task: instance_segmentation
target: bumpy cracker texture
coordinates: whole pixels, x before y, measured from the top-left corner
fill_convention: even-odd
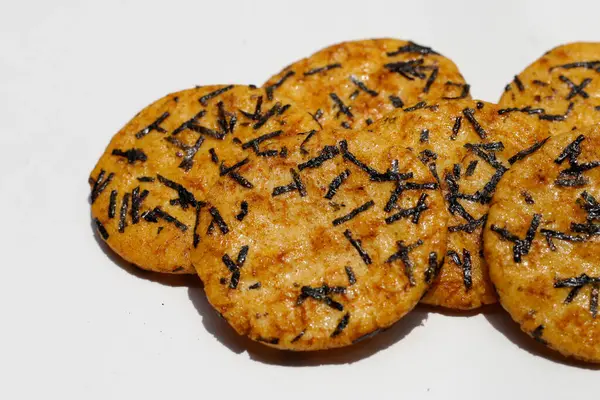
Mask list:
[[[282,95],[290,98],[313,114],[325,128],[361,128],[379,119],[387,113],[397,108],[408,108],[422,101],[443,98],[470,98],[469,88],[457,67],[453,62],[430,48],[406,41],[393,39],[375,39],[341,43],[328,47],[303,60],[296,62],[268,80],[264,86],[276,97]]]
[[[92,191],[92,214],[101,237],[105,239],[109,246],[124,259],[144,269],[168,273],[195,273],[190,261],[190,250],[199,238],[196,227],[196,209],[201,207],[207,190],[220,178],[220,166],[230,167],[256,152],[253,147],[243,148],[242,143],[271,132],[281,131],[281,136],[292,135],[319,127],[304,111],[297,111],[295,106],[284,108],[285,102],[266,101],[263,90],[244,86],[209,86],[173,93],[161,99],[144,109],[113,137],[105,152],[92,172],[90,180]],[[273,138],[261,142],[257,151],[281,152],[281,148],[273,144]],[[221,177],[240,185],[249,184],[232,171]],[[214,149],[219,161],[214,162],[210,149]],[[258,113],[256,107],[262,97],[264,101]]]
[[[587,361],[600,362],[600,318],[597,314],[598,287],[600,283],[600,207],[600,197],[600,129],[596,127],[553,137],[539,150],[515,165],[502,179],[494,197],[484,235],[485,257],[489,264],[491,278],[497,288],[501,303],[523,330],[537,340],[559,351],[566,356],[573,356]],[[559,165],[556,161],[567,146],[577,140],[581,141],[579,156],[576,147]],[[583,140],[577,139],[582,134]]]
[[[534,62],[518,75],[507,87],[499,102],[500,106],[510,112],[518,112],[533,113],[545,123],[552,134],[567,132],[575,128],[581,128],[593,124],[600,123],[600,43],[571,43],[554,48]]]
[[[304,145],[305,152],[296,151],[287,159],[258,160],[241,168],[240,172],[256,183],[253,190],[245,191],[225,180],[218,182],[209,194],[208,201],[219,209],[230,229],[225,236],[216,230],[204,238],[193,254],[193,262],[204,284],[208,300],[238,333],[276,348],[296,350],[316,350],[349,345],[392,325],[415,306],[433,280],[446,246],[446,220],[442,196],[426,167],[407,151],[369,133],[348,138],[347,148],[351,154],[344,157],[342,140],[349,133],[321,131]],[[419,204],[417,222],[414,209],[398,220],[386,224],[385,219],[401,211],[384,212],[383,208],[389,199],[396,177],[404,181],[426,184],[432,188],[403,193],[397,201],[399,207],[410,210]],[[235,217],[243,201],[248,202],[248,214],[240,221]],[[332,184],[339,175],[346,175],[333,195]],[[406,246],[406,259],[399,258],[399,240]],[[383,174],[371,181],[367,166]],[[200,228],[205,231],[208,220],[204,218]],[[352,155],[365,166],[359,167],[352,159]],[[394,159],[398,161],[397,171],[392,167]],[[413,177],[401,176],[411,170]]]
[[[440,276],[424,299],[424,303],[456,309],[471,309],[496,302],[496,297],[488,276],[487,267],[481,253],[481,235],[491,197],[498,179],[510,166],[509,160],[511,156],[545,138],[547,134],[535,116],[518,113],[501,115],[496,105],[472,100],[442,101],[414,111],[395,111],[370,127],[370,131],[390,142],[412,149],[419,157],[439,178],[446,197],[446,205],[449,216],[449,235],[448,252]]]

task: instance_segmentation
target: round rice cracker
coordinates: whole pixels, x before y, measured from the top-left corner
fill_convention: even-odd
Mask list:
[[[168,95],[150,105],[140,112],[115,135],[95,167],[90,177],[92,213],[99,234],[114,251],[127,261],[143,269],[166,273],[195,273],[190,260],[190,249],[198,243],[199,235],[195,226],[199,209],[208,190],[219,178],[233,181],[238,185],[251,185],[232,168],[253,153],[282,156],[286,152],[277,143],[278,136],[294,135],[319,127],[308,115],[291,104],[266,100],[263,89],[245,86],[220,86],[197,87]],[[256,146],[246,144],[261,136]]]
[[[507,86],[498,104],[507,112],[516,112],[535,113],[541,121],[547,125],[549,130],[552,135],[565,132],[590,125],[600,123],[600,43],[585,43],[579,42],[559,46],[551,50],[530,65]]]
[[[600,318],[597,314],[600,277],[600,128],[595,126],[552,137],[536,152],[516,164],[502,179],[494,196],[484,234],[484,249],[492,280],[498,292],[501,304],[530,336],[567,356],[572,356],[589,362],[600,362]]]
[[[314,135],[304,148],[285,159],[268,159],[242,167],[239,171],[255,183],[255,189],[244,189],[226,180],[219,181],[208,194],[208,204],[218,209],[229,227],[227,234],[214,230],[203,238],[192,254],[192,260],[203,283],[208,300],[239,334],[276,348],[301,351],[325,349],[346,346],[371,336],[395,323],[416,305],[434,278],[446,248],[446,220],[442,195],[429,171],[410,152],[379,137],[366,133],[335,132],[324,130]],[[398,215],[387,221],[392,214],[383,211],[397,178],[423,188],[405,193],[398,200]],[[247,216],[238,219],[238,210],[245,201],[248,208]],[[209,221],[202,219],[200,231],[207,232]]]
[[[401,110],[391,113],[368,129],[388,141],[412,149],[438,178],[445,196],[448,219],[448,251],[439,277],[423,300],[426,304],[442,306],[453,309],[472,309],[498,301],[489,279],[485,262],[482,255],[482,228],[485,222],[491,198],[498,180],[510,166],[511,157],[544,139],[548,135],[535,116],[524,114],[499,114],[499,106],[474,100],[442,101],[436,104],[411,111]]]
[[[407,41],[394,39],[373,39],[340,43],[326,48],[289,66],[269,79],[264,86],[275,98],[281,95],[290,98],[310,112],[324,128],[362,128],[379,119],[389,112],[397,108],[409,107],[422,101],[443,98],[470,98],[469,87],[455,64],[449,59],[441,55],[430,48]]]

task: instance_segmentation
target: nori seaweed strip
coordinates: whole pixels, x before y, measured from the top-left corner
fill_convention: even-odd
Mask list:
[[[330,160],[334,158],[341,153],[340,152],[339,149],[335,146],[326,145],[321,151],[318,156],[298,165],[298,169],[301,171],[307,168],[317,168],[321,166],[325,161]]]
[[[411,81],[416,78],[421,79],[425,79],[426,75],[422,71],[427,68],[423,67],[424,59],[415,59],[417,60],[402,61],[384,64],[386,65],[383,66],[391,72],[394,72],[399,74],[405,78]]]
[[[429,91],[431,87],[437,78],[439,70],[439,68],[435,66],[432,70],[432,72],[426,82],[426,84],[423,89],[423,93],[429,93]]]
[[[502,142],[492,142],[494,143],[475,144],[471,143],[467,143],[463,146],[471,151],[490,165],[496,169],[501,169],[508,170],[501,162],[496,159],[494,152],[503,150],[504,146]]]
[[[291,340],[291,343],[295,343],[301,339],[304,335],[305,334],[305,330],[302,331],[295,337]]]
[[[103,239],[104,240],[106,241],[109,237],[109,235],[106,229],[99,219],[95,217],[94,221],[96,225],[97,230]]]
[[[199,226],[200,220],[200,215],[201,209],[203,205],[199,204],[196,205],[195,216],[195,221],[193,229],[193,247],[196,248],[200,242],[200,236],[198,232],[197,231]]]
[[[317,109],[317,111],[313,114],[309,112],[308,113],[314,121],[318,124],[321,129],[323,129],[323,127],[319,120],[322,116],[323,115],[323,111],[321,109]]]
[[[376,97],[378,94],[378,92],[367,87],[365,83],[361,81],[353,75],[352,74],[349,78],[352,83],[353,83],[361,90],[373,97]]]
[[[284,146],[280,149],[279,155],[281,158],[285,158],[288,157],[288,148]]]
[[[571,102],[568,107],[564,114],[560,115],[544,114],[546,113],[539,115],[538,119],[539,118],[541,120],[554,121],[554,122],[558,121],[562,121],[566,120],[566,119],[572,110],[574,106],[574,102]]]
[[[213,206],[209,209],[209,213],[210,213],[213,219],[212,221],[215,223],[220,230],[222,234],[226,234],[230,231],[229,230],[228,226],[223,219],[217,208]]]
[[[589,183],[587,179],[581,175],[576,175],[578,176],[570,177],[566,177],[560,178],[555,180],[555,185],[561,187],[585,187]]]
[[[563,304],[569,304],[576,298],[582,288],[587,285],[591,286],[589,310],[593,318],[596,318],[598,310],[598,304],[600,277],[591,277],[584,273],[579,276],[555,281],[554,288],[571,288],[571,290],[565,299]]]
[[[420,140],[419,138],[420,143],[428,143],[429,141],[429,130],[427,129],[422,129],[421,133],[420,134]]]
[[[330,93],[329,96],[334,102],[337,106],[338,107],[338,111],[336,117],[336,118],[339,117],[339,114],[342,113],[346,115],[347,117],[352,118],[354,117],[351,111],[350,112],[350,107],[346,106],[336,93]]]
[[[343,157],[357,166],[366,173],[370,175],[370,180],[379,182],[388,181],[396,181],[404,179],[409,179],[413,177],[413,173],[400,173],[396,171],[389,170],[382,174],[373,168],[365,164],[356,158],[348,149],[348,145],[346,139],[339,142],[340,149],[342,150]],[[396,163],[397,166],[397,160]]]
[[[266,87],[265,90],[267,97],[268,101],[273,99],[273,92],[278,88],[289,78],[294,75],[296,75],[294,71],[291,70],[287,72],[278,81]]]
[[[587,212],[587,220],[592,221],[600,218],[600,204],[591,194],[585,191],[580,194],[581,199],[577,199],[577,203],[581,208]]]
[[[525,88],[522,82],[518,76],[519,75],[515,75],[513,80],[519,91],[522,92],[526,89]]]
[[[348,278],[349,284],[350,287],[356,283],[356,278],[354,273],[351,267],[350,266],[346,266],[345,269],[346,274]]]
[[[304,154],[308,154],[308,151],[304,149],[305,144],[315,135],[317,131],[316,130],[312,130],[307,132],[302,132],[297,135],[307,135],[304,139],[300,145],[300,151]]]
[[[261,151],[256,152],[256,155],[263,157],[275,157],[279,155],[279,153],[277,150],[273,149],[269,150]]]
[[[118,228],[119,233],[124,233],[127,223],[126,218],[129,205],[129,203],[130,193],[125,193],[122,200],[122,204],[120,210],[120,215],[119,219]]]
[[[146,220],[146,221],[154,223],[158,222],[159,217],[167,222],[172,223],[180,230],[184,232],[189,228],[184,224],[171,215],[164,211],[160,207],[156,207],[151,211],[146,211],[140,216]]]
[[[334,338],[341,334],[348,324],[349,323],[350,315],[349,313],[346,313],[339,322],[334,331],[331,335],[332,338]]]
[[[340,186],[344,183],[346,179],[350,176],[351,172],[349,169],[347,169],[341,173],[333,179],[331,183],[329,185],[328,190],[324,198],[330,200],[334,197],[338,190]]]
[[[152,131],[155,130],[162,133],[166,133],[167,131],[159,125],[165,120],[165,119],[169,117],[169,112],[165,112],[160,116],[153,122],[145,128],[144,128],[135,134],[136,139],[141,139]]]
[[[339,63],[333,63],[335,64],[331,64],[321,67],[317,67],[309,70],[303,73],[304,76],[308,76],[312,75],[332,69],[336,68],[340,68],[343,66]]]
[[[570,100],[574,97],[578,95],[585,99],[589,98],[589,94],[583,90],[592,80],[591,78],[586,78],[578,85],[573,82],[568,78],[560,74],[559,78],[562,82],[566,83],[570,89],[570,93],[567,95],[566,100]]]
[[[97,178],[96,179],[90,178],[90,182],[94,182],[91,192],[91,203],[93,204],[95,201],[111,182],[115,174],[111,172],[104,180],[105,175],[105,171],[101,170]]]
[[[548,345],[548,342],[542,338],[544,329],[545,329],[544,325],[540,325],[534,329],[531,333],[532,338],[538,342],[544,345]]]
[[[391,52],[387,52],[386,55],[392,57],[400,54],[409,53],[414,53],[422,55],[439,55],[439,53],[434,51],[431,47],[422,46],[411,41],[409,41],[407,45],[401,46],[395,51]]]
[[[576,163],[578,158],[581,153],[581,149],[580,146],[581,142],[585,139],[584,135],[579,135],[575,140],[565,147],[561,153],[554,161],[555,163],[560,165],[564,160],[568,158],[569,163],[572,164]]]
[[[259,282],[257,282],[253,284],[248,287],[249,290],[255,290],[260,288],[261,287],[261,283]]]
[[[592,315],[592,318],[596,318],[598,311],[598,306],[599,290],[600,292],[598,283],[594,283],[596,284],[592,284],[592,288],[590,294],[590,307],[589,309]]]
[[[535,202],[533,198],[529,192],[523,190],[522,192],[521,190],[521,195],[522,195],[524,199],[526,204],[532,205],[536,203]]]
[[[280,136],[283,132],[282,130],[279,130],[265,134],[262,135],[247,142],[243,144],[242,145],[242,149],[246,149],[251,148],[255,149],[255,151],[258,151],[258,146],[263,142],[270,139]]]
[[[279,108],[278,115],[280,116],[284,114],[287,110],[291,108],[291,104],[287,104],[282,107]]]
[[[118,192],[117,190],[112,190],[110,196],[108,211],[108,218],[112,219],[113,218],[115,217],[116,213],[117,198]]]
[[[501,228],[493,224],[491,225],[490,229],[500,235],[503,239],[514,243],[513,250],[513,258],[516,263],[520,263],[523,256],[528,254],[533,240],[542,218],[541,214],[534,214],[526,235],[524,239],[521,239],[504,228]]]
[[[236,215],[236,219],[239,221],[243,221],[243,219],[247,216],[248,212],[248,202],[246,201],[242,201],[241,204],[241,209],[240,213]]]
[[[390,95],[389,98],[394,108],[400,108],[404,107],[404,103],[399,96]]]
[[[452,129],[452,133],[450,137],[451,140],[456,140],[458,134],[460,130],[462,122],[462,118],[463,117],[459,116],[457,118],[456,116],[455,122]]]
[[[131,211],[132,224],[137,224],[140,219],[139,211],[142,203],[148,195],[150,191],[146,190],[140,193],[140,186],[134,188],[132,192]]]
[[[416,205],[414,207],[405,209],[401,209],[395,214],[389,217],[385,218],[385,224],[391,224],[403,218],[411,217],[411,223],[418,224],[421,213],[428,209],[428,207],[425,202],[428,196],[426,193],[422,193],[419,198]]]
[[[546,240],[549,246],[552,251],[556,251],[556,247],[554,244],[553,239],[557,239],[572,242],[583,242],[588,240],[588,236],[583,236],[571,235],[561,232],[553,230],[545,229],[540,229],[540,233],[546,237]]]
[[[372,124],[373,122],[374,121],[370,118],[367,118],[365,121],[366,125],[368,126]]]
[[[533,82],[532,83],[538,86],[546,87],[550,85],[549,84],[545,82],[535,79],[531,81]]]
[[[253,125],[253,129],[256,130],[260,128],[266,123],[268,122],[268,120],[279,112],[281,108],[281,103],[277,102],[268,111],[262,115],[260,119]]]
[[[154,177],[142,176],[140,177],[139,177],[136,179],[140,182],[154,182],[155,180],[155,178]]]
[[[422,245],[424,243],[420,238],[418,241],[408,246],[404,244],[404,241],[397,241],[398,251],[389,257],[386,261],[386,263],[391,263],[398,260],[401,260],[404,266],[404,270],[407,277],[411,286],[415,286],[416,284],[413,273],[414,264],[409,257],[409,253],[416,248]]]
[[[351,100],[353,100],[360,94],[360,90],[358,89],[357,89],[353,91],[348,98]]]
[[[223,93],[224,93],[228,91],[234,87],[234,85],[230,85],[216,90],[205,95],[199,98],[199,102],[204,106],[206,106],[208,101],[218,96]]]
[[[476,104],[476,108],[479,110],[483,109],[485,105],[482,101],[477,101]]]
[[[582,61],[564,64],[560,65],[554,66],[548,69],[551,71],[557,68],[567,69],[580,68],[591,69],[597,71],[595,72],[600,72],[600,61],[599,60],[595,60],[591,61]]]
[[[461,168],[460,164],[454,164],[453,167],[453,172],[452,172],[455,178],[455,179],[459,180],[461,176]]]
[[[443,257],[439,264],[438,262],[437,253],[431,251],[428,258],[428,267],[425,272],[425,280],[427,284],[431,284],[435,278],[439,273],[444,261]]]
[[[484,226],[487,219],[487,214],[484,214],[481,218],[477,219],[472,218],[465,224],[452,226],[448,226],[448,232],[454,232],[463,231],[468,233],[472,233],[480,226]]]
[[[140,149],[133,148],[128,150],[124,151],[120,149],[113,149],[112,155],[126,158],[129,164],[133,164],[137,161],[143,162],[147,161],[147,155],[142,151],[144,150]]]
[[[410,107],[403,109],[406,112],[410,112],[418,110],[426,107],[427,105],[428,104],[424,101],[422,101]]]
[[[530,115],[541,115],[545,114],[545,110],[542,108],[531,108],[531,106],[526,106],[522,108],[519,108],[515,107],[509,108],[499,109],[498,112],[499,115],[503,115],[508,113],[517,112],[521,112]]]
[[[362,242],[358,239],[354,239],[351,234],[350,230],[346,230],[345,232],[344,230],[344,235],[346,238],[357,251],[365,264],[368,265],[372,263],[372,261],[370,257],[366,251],[362,248]]]
[[[585,233],[589,235],[600,235],[600,224],[594,224],[588,222],[588,223],[584,224],[576,223],[571,223],[571,230],[574,232],[581,233]]]
[[[241,161],[240,161],[229,167],[226,167],[226,166],[222,160],[221,163],[219,167],[220,172],[220,176],[224,176],[229,174],[229,173],[234,171],[249,163],[249,158],[246,158]]]
[[[189,171],[193,166],[194,162],[194,158],[204,141],[204,136],[200,136],[197,140],[194,145],[185,149],[185,154],[181,162],[178,167],[185,170],[185,171]]]
[[[277,345],[279,342],[279,338],[265,338],[258,336],[255,340],[260,342],[267,343],[273,345]]]
[[[467,291],[471,290],[472,284],[472,267],[471,254],[467,249],[463,248],[463,261],[462,265],[463,273],[463,281]]]
[[[402,183],[398,180],[394,189],[391,194],[390,198],[386,204],[384,208],[384,212],[390,212],[395,206],[400,195],[406,190],[436,190],[439,188],[439,184],[437,182],[427,183],[420,183],[410,182]]]
[[[349,213],[341,217],[337,218],[333,221],[333,226],[337,226],[346,222],[352,219],[362,212],[366,211],[370,208],[376,204],[373,202],[375,201],[371,200],[356,208]]]
[[[178,199],[176,199],[176,204],[178,204],[185,210],[191,205],[196,206],[197,202],[193,194],[190,192],[182,185],[168,179],[159,174],[157,177],[160,183],[178,192]]]
[[[229,131],[230,124],[227,120],[227,113],[224,108],[224,105],[222,101],[217,102],[218,114],[217,122],[220,128],[221,128],[221,132],[225,135],[230,132]]]
[[[541,141],[536,143],[530,147],[521,151],[520,151],[511,157],[508,161],[511,165],[518,161],[523,159],[528,156],[532,154],[541,148],[546,143],[549,138],[549,137]]]
[[[419,153],[418,158],[425,164],[432,160],[437,160],[437,156],[438,157],[436,153],[429,149],[425,149]]]
[[[474,115],[475,110],[474,110],[470,108],[465,108],[462,112],[465,117],[470,123],[480,138],[485,139],[486,139],[487,135],[487,133],[483,127],[481,126],[477,120]]]
[[[252,120],[256,121],[260,119],[262,114],[261,115],[262,110],[263,96],[259,96],[257,100],[257,101],[254,112],[252,113],[247,112],[240,109],[239,111],[246,117],[251,120]]]
[[[335,287],[331,287],[325,284],[319,287],[301,286],[301,292],[298,297],[296,302],[296,306],[302,305],[306,299],[310,298],[324,303],[330,307],[339,311],[343,311],[344,308],[342,304],[332,299],[329,295],[336,294],[343,294],[346,292],[346,288],[341,286]]]
[[[482,190],[477,192],[479,202],[482,204],[488,204],[491,200],[497,186],[499,182],[503,175],[507,170],[504,166],[503,168],[498,168],[494,174],[486,184]]]
[[[469,177],[473,175],[478,164],[478,160],[474,160],[470,162],[466,170],[465,175],[465,176]]]
[[[292,176],[292,183],[284,186],[279,186],[274,188],[272,193],[272,197],[273,197],[292,191],[297,190],[302,198],[307,195],[306,189],[298,173],[293,169],[289,169]]]
[[[460,84],[449,81],[445,83],[445,85],[449,85],[461,87],[462,88],[461,93],[459,96],[453,97],[449,97],[445,96],[441,98],[444,100],[457,100],[464,99],[469,96],[470,89],[470,85],[466,83],[464,84]]]
[[[206,114],[206,110],[201,110],[195,115],[190,119],[184,122],[177,128],[171,133],[171,136],[175,136],[177,135],[181,132],[187,129],[193,130],[193,127],[197,126],[197,121],[201,118]]]

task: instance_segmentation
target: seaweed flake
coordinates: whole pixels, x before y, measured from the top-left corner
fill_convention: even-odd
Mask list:
[[[581,173],[600,166],[600,161],[597,161],[580,164],[579,165],[578,158],[581,153],[581,142],[586,138],[582,135],[579,135],[575,140],[565,147],[559,156],[553,161],[557,164],[562,164],[566,158],[568,160],[570,167],[561,171],[555,182],[556,186],[571,187],[578,187],[586,185],[588,181]]]
[[[317,132],[316,130],[310,130],[312,131],[298,133],[298,135],[306,135],[306,136],[303,140],[300,145],[300,149],[301,153],[306,154],[308,154],[308,151],[304,149],[304,147],[306,144]]]
[[[428,104],[424,101],[421,101],[410,107],[404,108],[403,111],[408,112],[410,112],[425,108],[427,105]]]
[[[273,197],[292,191],[297,190],[301,197],[305,197],[307,194],[305,186],[301,180],[300,175],[293,169],[289,169],[292,176],[292,183],[283,186],[279,186],[274,188],[272,193],[272,197]]]
[[[520,151],[511,157],[508,161],[511,165],[518,161],[523,159],[532,154],[538,150],[542,147],[543,147],[549,138],[548,138],[536,143],[530,147],[521,151]]]
[[[337,218],[333,221],[333,225],[336,226],[340,225],[352,219],[358,215],[359,214],[366,211],[370,208],[376,204],[373,202],[375,201],[371,200],[356,208],[349,213],[341,217]]]
[[[593,80],[590,78],[586,78],[578,85],[573,82],[568,78],[560,74],[559,79],[567,85],[570,89],[570,93],[567,95],[566,100],[570,100],[578,95],[585,99],[589,98],[589,94],[584,91],[585,87]]]
[[[552,251],[556,251],[556,247],[552,239],[557,239],[565,241],[574,242],[583,242],[588,240],[587,236],[572,235],[565,233],[553,230],[545,229],[541,229],[540,233],[545,236],[548,245]]]
[[[91,192],[91,204],[94,204],[95,201],[111,182],[115,174],[111,173],[105,178],[105,171],[101,170],[97,178],[96,179],[90,178],[90,183],[93,182],[93,186]]]
[[[356,283],[356,278],[354,273],[351,267],[350,266],[346,266],[345,269],[346,274],[348,278],[349,284],[350,287]]]
[[[317,168],[321,166],[325,161],[330,160],[334,158],[341,153],[340,152],[339,149],[335,146],[326,145],[321,151],[318,156],[298,165],[298,169],[301,171],[307,168]]]
[[[249,290],[255,290],[260,288],[261,287],[261,283],[259,282],[257,282],[253,284],[248,287]]]
[[[422,129],[420,134],[420,138],[419,139],[420,143],[428,143],[429,141],[429,130],[427,129]]]
[[[419,198],[416,205],[414,207],[405,209],[401,209],[395,214],[385,219],[385,224],[391,224],[403,218],[411,217],[411,222],[414,224],[418,224],[422,212],[428,209],[428,207],[425,202],[428,196],[426,193],[422,193]]]
[[[371,125],[373,122],[374,121],[370,118],[367,118],[365,122],[367,126]]]
[[[155,181],[155,179],[154,177],[142,176],[140,177],[139,177],[136,179],[140,182],[143,182],[150,183]]]
[[[106,241],[109,237],[109,235],[106,229],[99,219],[95,217],[94,221],[96,225],[97,230],[100,234],[104,241],[105,240]]]
[[[554,288],[571,288],[571,291],[565,299],[564,304],[568,304],[574,300],[580,292],[581,289],[588,285],[591,286],[590,297],[589,310],[593,318],[596,318],[598,311],[598,301],[600,285],[600,277],[591,277],[584,273],[579,276],[555,281]]]
[[[140,219],[139,211],[142,203],[148,195],[150,191],[145,190],[140,193],[140,186],[134,188],[132,192],[131,209],[131,216],[133,224],[137,224]]]
[[[333,63],[335,64],[331,64],[320,67],[313,68],[303,73],[304,76],[308,76],[316,74],[333,69],[337,68],[341,68],[343,66],[339,63]]]
[[[301,339],[304,335],[305,334],[305,330],[302,331],[296,336],[291,340],[291,343],[295,343]]]
[[[572,110],[574,106],[574,102],[571,102],[567,108],[567,109],[564,114],[560,115],[547,114],[545,113],[538,116],[539,120],[545,120],[554,122],[567,120],[566,119]]]
[[[490,229],[498,234],[503,239],[514,243],[513,250],[513,258],[516,263],[520,263],[523,256],[528,254],[537,230],[541,221],[542,217],[540,214],[534,214],[526,235],[524,239],[521,239],[517,236],[513,234],[505,228],[501,228],[493,224],[491,225]]]
[[[439,188],[439,184],[436,182],[428,183],[404,182],[397,181],[394,189],[391,194],[390,198],[386,204],[384,208],[384,212],[389,212],[395,207],[398,200],[402,193],[407,190],[436,190]]]
[[[384,64],[386,65],[383,66],[391,72],[394,72],[399,74],[408,80],[412,81],[416,78],[421,79],[425,79],[426,76],[423,71],[430,68],[424,67],[424,59],[415,59],[417,60],[402,61]]]
[[[439,55],[439,53],[434,51],[431,47],[422,46],[411,41],[409,41],[408,44],[401,46],[396,50],[392,52],[387,52],[386,55],[392,57],[400,54],[409,53],[414,53],[422,55]]]
[[[261,118],[262,114],[262,110],[263,96],[258,96],[254,112],[252,113],[247,112],[242,110],[239,110],[242,114],[243,115],[249,119],[254,121],[258,121]]]
[[[141,139],[152,131],[157,131],[162,133],[166,133],[167,131],[159,125],[165,120],[165,119],[169,117],[169,112],[165,112],[160,116],[153,122],[152,123],[135,134],[136,139]]]
[[[284,114],[285,112],[291,108],[291,104],[287,104],[281,107],[280,108],[277,115],[280,116]]]
[[[544,325],[540,325],[534,329],[531,333],[532,338],[543,345],[548,345],[548,342],[542,338],[544,329],[545,329]]]
[[[269,119],[278,114],[281,109],[281,103],[277,102],[265,113],[261,116],[257,122],[253,125],[253,129],[256,130],[260,128],[266,123],[270,120]]]
[[[472,261],[470,252],[467,249],[463,248],[463,256],[462,261],[458,253],[453,250],[449,250],[447,254],[453,262],[458,266],[462,268],[463,272],[463,282],[466,289],[468,292],[472,287]]]
[[[295,75],[295,71],[289,70],[276,82],[266,87],[265,90],[267,97],[268,101],[273,99],[273,92],[278,88],[289,78],[294,75]]]
[[[349,169],[347,169],[341,173],[333,179],[329,185],[328,190],[324,198],[330,200],[334,197],[338,190],[340,186],[344,183],[346,179],[350,176],[351,172]]]
[[[362,243],[360,239],[354,239],[350,231],[351,230],[347,230],[343,232],[346,238],[357,251],[360,256],[365,264],[368,265],[372,263],[372,260],[368,253],[362,248]]]
[[[526,89],[525,88],[522,82],[518,76],[519,75],[515,75],[513,80],[519,91],[522,92]]]
[[[133,164],[137,161],[143,162],[147,161],[147,155],[142,151],[144,150],[140,149],[133,148],[128,150],[124,151],[120,149],[114,149],[111,154],[117,156],[126,158],[129,164]]]
[[[470,108],[465,108],[462,112],[465,117],[469,122],[472,126],[477,134],[478,134],[480,138],[485,139],[486,139],[487,135],[485,129],[481,126],[477,120],[474,115],[475,110],[474,110]]]
[[[301,292],[298,297],[296,302],[296,306],[302,305],[306,299],[311,298],[317,301],[323,302],[328,306],[339,311],[343,311],[344,308],[342,304],[334,300],[330,295],[337,294],[343,294],[346,292],[346,288],[342,286],[332,287],[325,284],[319,287],[303,286],[301,288]]]
[[[119,219],[118,228],[119,233],[124,233],[127,223],[126,218],[129,205],[129,203],[130,193],[125,193],[122,200],[122,204],[120,210],[120,215]]]
[[[177,219],[161,209],[160,207],[156,207],[151,211],[147,211],[142,214],[141,217],[148,222],[157,223],[159,217],[167,222],[174,224],[177,228],[183,232],[187,231],[188,227]]]
[[[427,284],[431,284],[440,271],[444,261],[443,257],[438,264],[438,257],[436,252],[430,252],[428,259],[428,267],[425,272],[425,280]]]
[[[314,121],[318,124],[321,129],[323,129],[323,127],[319,120],[323,115],[323,111],[321,109],[317,109],[315,113],[316,114],[313,114],[309,112],[308,113]]]
[[[338,111],[335,118],[339,117],[339,114],[342,113],[346,115],[347,117],[352,118],[354,117],[351,111],[350,112],[350,107],[346,106],[336,93],[330,93],[329,96],[334,102],[337,107],[338,107]]]
[[[532,196],[529,192],[523,190],[522,192],[521,190],[521,195],[522,195],[524,199],[526,204],[532,205],[536,203],[535,202]]]
[[[200,234],[198,233],[198,229],[200,222],[200,215],[201,209],[203,205],[202,204],[198,204],[196,205],[195,216],[195,220],[193,230],[193,247],[196,248],[200,242]]]
[[[239,221],[243,221],[243,220],[248,214],[248,202],[246,201],[242,201],[241,204],[241,212],[236,215],[236,219]]]
[[[499,109],[497,114],[502,115],[514,112],[519,112],[524,113],[530,115],[544,115],[546,111],[542,108],[533,108],[530,106],[526,106],[521,108],[516,107],[500,109]]]
[[[425,164],[432,160],[437,160],[438,157],[436,153],[429,149],[425,149],[419,153],[418,158]]]
[[[467,98],[469,95],[470,89],[470,85],[466,83],[464,84],[456,83],[448,81],[444,84],[447,85],[455,86],[463,88],[462,89],[460,95],[455,97],[450,97],[446,96],[442,97],[442,99],[447,100],[458,100]]]
[[[475,171],[478,164],[478,160],[474,160],[470,162],[466,170],[465,175],[465,176],[469,177],[473,175]]]
[[[208,101],[230,90],[234,87],[234,85],[230,85],[216,90],[205,95],[199,98],[199,102],[204,106],[206,106]]]
[[[196,207],[197,202],[193,194],[189,191],[182,185],[168,179],[159,174],[157,177],[160,183],[178,192],[178,198],[171,202],[172,205],[174,203],[180,205],[183,210],[187,209],[190,205]]]
[[[546,87],[550,85],[549,84],[545,82],[535,79],[533,81],[532,79],[532,84],[534,84],[538,86]]]
[[[108,211],[108,218],[111,219],[115,217],[116,213],[116,209],[118,192],[117,190],[112,190],[110,196]]]
[[[230,272],[232,273],[229,286],[230,289],[236,289],[239,283],[240,275],[241,275],[240,270],[243,266],[246,260],[249,249],[249,245],[243,245],[238,253],[237,260],[234,262],[226,252],[222,257],[222,261]]]
[[[390,95],[389,98],[394,108],[400,108],[404,107],[404,103],[399,96]]]
[[[367,87],[366,84],[353,75],[352,74],[349,78],[352,83],[354,84],[361,90],[373,97],[376,97],[378,94],[378,92]]]
[[[429,91],[431,87],[437,78],[439,70],[439,68],[438,67],[434,67],[431,73],[426,82],[426,84],[423,89],[423,93],[429,93]]]
[[[199,119],[203,117],[206,113],[206,110],[201,110],[190,119],[184,122],[177,128],[171,133],[171,136],[176,136],[183,131],[187,129],[191,130],[196,131],[197,127],[198,127],[197,123]]]
[[[452,129],[452,133],[450,137],[451,140],[456,140],[458,134],[460,130],[462,122],[462,118],[461,116],[457,116],[455,120],[455,122]]]
[[[398,260],[401,260],[404,266],[405,274],[409,280],[410,286],[415,286],[416,282],[413,275],[413,270],[414,266],[413,262],[409,259],[409,253],[424,243],[420,238],[418,241],[414,243],[409,245],[405,245],[403,241],[397,241],[398,251],[389,257],[386,261],[386,263],[391,263]]]
[[[215,223],[221,232],[222,234],[226,234],[229,232],[229,228],[227,224],[226,224],[217,208],[213,206],[209,210],[209,212],[213,218],[210,224]]]
[[[282,130],[278,130],[276,131],[264,134],[247,142],[243,144],[242,145],[242,149],[246,149],[251,148],[256,152],[258,152],[259,146],[261,143],[267,140],[275,138],[281,135],[283,132]]]
[[[331,335],[332,338],[336,337],[341,334],[348,324],[349,323],[350,315],[349,313],[346,313],[339,322],[334,331]]]
[[[459,164],[454,164],[453,167],[453,172],[452,172],[456,180],[459,180],[461,177],[461,165]]]
[[[197,140],[193,146],[187,146],[184,150],[184,156],[181,162],[178,167],[186,171],[186,172],[190,170],[193,166],[194,162],[194,158],[204,141],[204,137],[202,136],[197,139]]]
[[[562,65],[552,66],[554,67],[549,68],[549,71],[559,68],[565,69],[582,68],[595,70],[596,72],[600,72],[600,61],[595,60],[593,61],[582,61],[564,64]]]

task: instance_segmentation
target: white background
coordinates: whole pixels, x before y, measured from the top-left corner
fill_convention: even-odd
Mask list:
[[[571,1],[395,1],[387,3],[372,0],[333,2],[307,0],[292,2],[224,1],[99,1],[92,3],[69,1],[0,1],[0,399],[181,399],[217,397],[307,399],[394,398],[417,399],[597,398],[599,369],[562,361],[527,338],[498,306],[466,315],[420,307],[387,332],[366,343],[351,348],[319,354],[291,354],[269,350],[236,336],[210,309],[195,278],[165,278],[138,271],[121,262],[100,246],[90,225],[87,176],[113,134],[142,107],[165,94],[195,85],[226,83],[260,83],[286,65],[325,46],[344,40],[387,36],[415,40],[454,59],[471,85],[473,95],[484,100],[497,101],[507,81],[542,53],[560,43],[577,40],[600,41],[600,3]]]

